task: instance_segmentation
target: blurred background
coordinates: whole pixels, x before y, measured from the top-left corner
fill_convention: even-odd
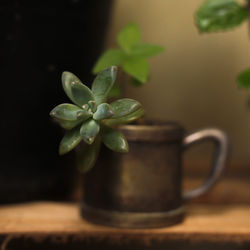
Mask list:
[[[136,22],[141,29],[143,41],[164,46],[166,51],[150,60],[150,81],[141,88],[126,86],[126,96],[137,99],[142,102],[149,118],[180,121],[190,131],[206,127],[217,127],[226,131],[231,138],[232,154],[228,167],[231,176],[237,174],[249,177],[250,159],[249,149],[250,143],[250,111],[247,105],[249,95],[246,91],[238,89],[235,76],[243,69],[250,66],[250,47],[247,22],[232,31],[200,35],[194,24],[194,13],[204,0],[183,1],[179,0],[156,0],[152,1],[138,0],[94,0],[90,1],[70,0],[43,2],[45,1],[16,1],[0,1],[1,37],[1,66],[0,70],[2,83],[1,97],[2,107],[1,132],[2,130],[0,178],[0,202],[13,202],[34,199],[63,199],[66,193],[70,194],[75,182],[76,175],[71,156],[59,157],[57,151],[62,132],[49,118],[49,111],[57,104],[68,101],[61,88],[60,77],[63,70],[72,71],[85,82],[91,83],[93,77],[90,72],[96,60],[105,49],[116,47],[116,33],[130,21]],[[209,166],[212,148],[209,144],[193,150],[185,157],[186,173],[205,173]]]
[[[214,126],[225,130],[230,136],[232,147],[231,164],[241,165],[250,165],[250,111],[247,107],[248,93],[238,88],[236,82],[236,77],[239,72],[250,65],[250,42],[248,34],[248,26],[247,22],[231,31],[206,34],[199,34],[194,22],[194,14],[197,9],[204,1],[200,0],[185,1],[157,0],[153,1],[133,0],[116,0],[114,4],[105,47],[109,48],[116,46],[115,38],[118,31],[130,21],[135,21],[141,28],[144,42],[163,45],[167,51],[150,59],[150,80],[143,88],[127,87],[127,95],[139,100],[144,104],[148,117],[153,118],[179,121],[189,130],[195,130],[200,128]],[[205,150],[201,150],[198,155],[190,160],[196,163],[203,160]]]

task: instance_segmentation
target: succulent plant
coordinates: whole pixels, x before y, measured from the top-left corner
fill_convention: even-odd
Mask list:
[[[128,144],[126,138],[117,130],[111,126],[129,123],[140,118],[144,113],[140,103],[135,100],[126,98],[120,99],[115,101],[110,104],[106,103],[109,92],[115,83],[117,70],[117,66],[112,66],[105,69],[97,75],[92,85],[92,89],[91,90],[85,85],[73,74],[69,72],[63,72],[62,77],[62,82],[63,88],[68,97],[74,104],[65,103],[57,106],[49,113],[63,128],[67,130],[63,138],[60,143],[59,150],[59,154],[63,155],[63,154],[67,153],[77,146],[81,141],[85,142],[82,152],[78,156],[78,167],[82,172],[86,172],[92,168],[98,156],[101,142],[110,149],[117,152],[128,152]]]

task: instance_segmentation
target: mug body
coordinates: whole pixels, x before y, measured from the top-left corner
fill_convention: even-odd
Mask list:
[[[181,167],[182,143],[184,135],[184,129],[179,125],[175,123],[168,123],[159,125],[124,125],[120,129],[127,139],[129,144],[129,153],[119,153],[113,152],[104,146],[101,149],[99,158],[96,164],[91,171],[86,174],[84,178],[84,194],[81,209],[81,213],[84,218],[94,223],[119,227],[144,228],[169,226],[181,222],[184,217],[184,211],[182,197],[182,171]]]

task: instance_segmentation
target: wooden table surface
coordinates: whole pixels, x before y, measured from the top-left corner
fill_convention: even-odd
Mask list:
[[[48,202],[35,202],[16,205],[0,206],[0,234],[7,242],[6,238],[27,237],[37,239],[47,237],[57,237],[66,238],[70,235],[80,239],[95,238],[106,239],[112,241],[126,241],[136,239],[145,243],[152,240],[179,239],[205,240],[220,241],[250,241],[250,206],[223,206],[193,205],[187,206],[188,210],[186,220],[182,224],[166,228],[156,229],[139,229],[135,230],[127,229],[120,229],[95,225],[87,222],[80,218],[77,204]]]

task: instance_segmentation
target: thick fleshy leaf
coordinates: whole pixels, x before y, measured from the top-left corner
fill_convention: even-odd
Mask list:
[[[93,69],[93,73],[95,74],[111,66],[117,66],[121,65],[124,60],[126,55],[125,54],[122,50],[118,49],[110,49],[102,54],[100,58],[98,60]]]
[[[88,144],[92,144],[94,142],[95,138],[98,134],[100,130],[100,126],[95,120],[91,119],[90,119],[83,123],[80,129],[80,133],[84,141]]]
[[[113,111],[113,114],[112,119],[118,118],[129,115],[130,114],[134,112],[140,108],[141,108],[141,104],[137,101],[132,99],[126,98],[122,98],[124,99],[120,99],[111,103],[110,105]]]
[[[88,119],[91,115],[91,113],[78,107],[78,106],[71,104],[64,103],[57,106],[50,112],[50,115],[54,118],[61,120],[74,121],[81,119]]]
[[[93,119],[98,120],[106,119],[112,117],[114,113],[110,105],[106,103],[104,103],[100,104],[97,108],[97,111],[94,113],[93,118]]]
[[[88,105],[92,112],[95,112],[97,108],[96,101],[92,101],[92,100],[88,102]]]
[[[133,47],[140,42],[141,36],[139,28],[135,23],[130,23],[124,27],[118,34],[117,39],[117,41],[120,46],[125,52],[130,53]]]
[[[94,100],[94,98],[89,88],[83,84],[81,82],[74,74],[65,71],[62,75],[62,80],[63,88],[68,97],[72,100],[71,101],[80,107],[84,106],[83,105],[88,103],[88,101],[93,100]]]
[[[62,155],[69,152],[70,151],[78,145],[82,139],[82,136],[80,134],[80,127],[78,126],[73,129],[66,132],[63,138],[60,143],[59,148],[59,154]]]
[[[135,46],[134,46],[131,53],[135,56],[143,57],[146,58],[151,57],[160,53],[164,51],[165,49],[161,46],[149,44],[139,44]]]
[[[88,103],[89,101],[94,100],[94,97],[90,89],[85,85],[79,82],[72,84],[71,90],[72,92],[72,101],[79,106],[82,107]]]
[[[148,80],[149,72],[149,65],[145,58],[138,58],[134,57],[136,58],[131,58],[127,60],[123,63],[123,68],[125,72],[141,82],[144,83]]]
[[[83,122],[84,120],[79,119],[79,120],[72,121],[66,120],[56,119],[55,117],[55,121],[63,128],[67,130],[70,130]]]
[[[100,148],[101,142],[100,136],[97,136],[97,137],[93,143],[94,144],[89,145],[87,144],[85,145],[76,152],[76,161],[78,169],[83,173],[85,173],[89,171],[94,165],[98,157]]]
[[[117,67],[116,66],[112,66],[108,68],[99,73],[95,79],[92,85],[92,92],[97,105],[106,102],[109,92],[113,86],[114,83],[116,78],[117,71]]]
[[[237,77],[237,81],[239,86],[246,89],[250,89],[250,68],[249,68],[245,70],[240,73]]]
[[[61,76],[62,84],[64,91],[68,97],[72,100],[72,95],[71,88],[72,82],[81,82],[79,78],[72,73],[67,71],[66,71],[62,73],[62,78]]]
[[[220,31],[232,28],[240,25],[243,21],[247,19],[248,14],[246,8],[245,8],[239,4],[234,0],[207,0],[198,10],[195,14],[195,22],[200,32],[209,32]]]
[[[141,108],[138,109],[138,110],[132,113],[127,115],[120,118],[113,119],[109,119],[103,120],[103,124],[107,125],[108,126],[114,126],[118,125],[127,124],[137,120],[142,117],[145,113],[145,111]]]
[[[103,127],[101,135],[103,143],[110,149],[117,152],[125,153],[129,151],[129,149],[127,141],[123,134],[116,130],[110,127],[104,126]]]

